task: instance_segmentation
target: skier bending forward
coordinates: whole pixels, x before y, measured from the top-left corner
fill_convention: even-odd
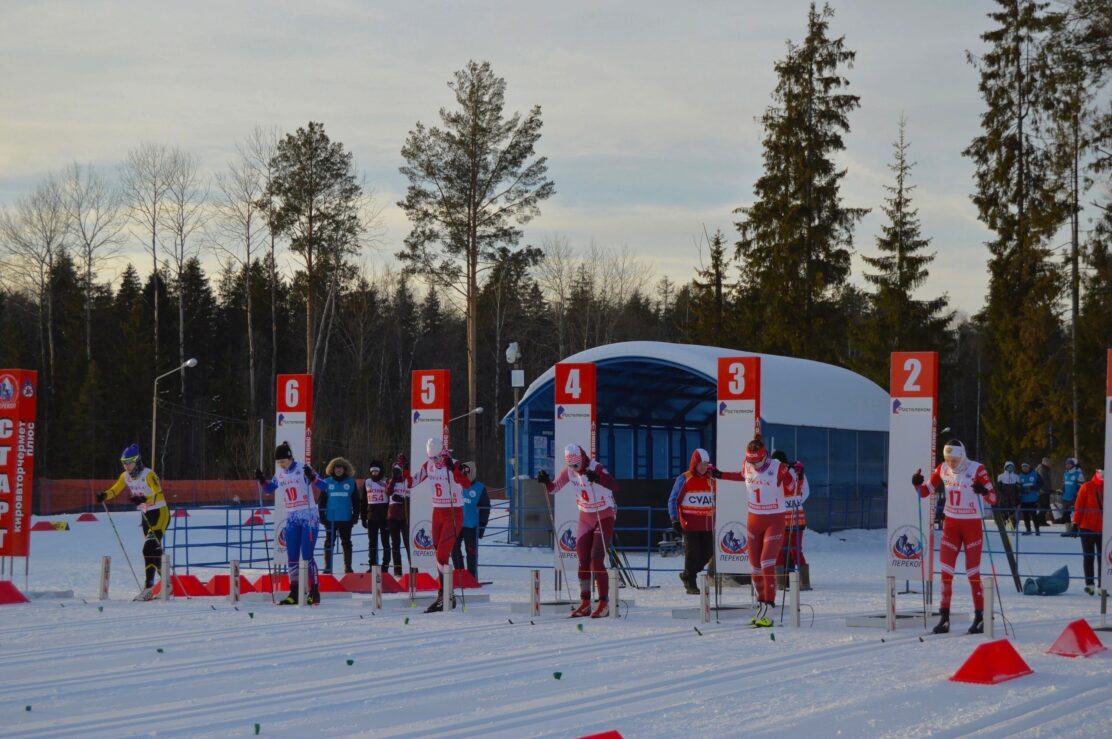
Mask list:
[[[441,612],[444,607],[444,570],[448,567],[451,554],[463,524],[463,505],[462,490],[470,484],[469,480],[459,469],[459,462],[451,457],[451,451],[444,447],[441,439],[433,438],[426,443],[427,460],[412,478],[411,491],[427,480],[432,494],[432,537],[436,550],[436,563],[440,585],[437,599],[426,609],[426,613]]]
[[[912,483],[921,498],[929,497],[932,490],[942,486],[945,500],[945,516],[940,551],[942,594],[940,608],[941,619],[932,632],[936,634],[948,633],[950,628],[950,609],[954,571],[959,548],[964,545],[966,571],[970,583],[975,611],[973,622],[967,633],[974,634],[983,633],[983,589],[980,574],[980,562],[983,543],[982,504],[978,499],[983,498],[991,505],[997,502],[991,479],[983,465],[966,457],[964,448],[960,441],[952,440],[945,445],[943,450],[944,462],[934,469],[927,485],[920,469],[912,476]]]
[[[577,507],[579,511],[575,545],[582,603],[571,614],[572,618],[588,616],[599,618],[609,616],[609,581],[605,565],[605,556],[611,544],[616,520],[616,506],[613,493],[618,489],[616,481],[600,463],[592,459],[579,445],[571,444],[565,448],[565,468],[553,482],[545,470],[538,472],[537,478],[551,495],[570,485],[575,489]],[[593,573],[600,601],[595,611],[591,613],[591,579]]]
[[[317,476],[309,465],[300,465],[294,460],[292,451],[288,443],[284,442],[276,448],[275,458],[280,470],[269,481],[261,469],[255,469],[256,478],[266,492],[282,496],[286,512],[285,535],[288,557],[289,595],[278,605],[295,605],[298,601],[299,561],[303,559],[307,561],[310,584],[307,604],[314,605],[320,602],[318,571],[314,556],[314,550],[320,523],[318,507],[312,499],[311,484]]]

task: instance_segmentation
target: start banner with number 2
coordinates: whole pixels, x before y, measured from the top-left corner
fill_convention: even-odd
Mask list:
[[[920,498],[910,482],[918,469],[928,481],[934,465],[935,453],[938,371],[938,357],[936,352],[894,352],[891,356],[890,422],[888,476],[888,533],[886,553],[886,575],[904,579],[918,578],[922,572],[924,551],[930,551],[930,498]],[[926,576],[932,575],[929,561]]]

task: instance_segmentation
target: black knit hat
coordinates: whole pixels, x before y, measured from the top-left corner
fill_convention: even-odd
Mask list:
[[[293,454],[292,450],[287,442],[283,442],[278,445],[275,451],[275,461],[285,459],[293,460]]]

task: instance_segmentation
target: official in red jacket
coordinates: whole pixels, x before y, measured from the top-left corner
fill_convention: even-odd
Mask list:
[[[679,575],[688,594],[699,594],[696,578],[705,566],[713,574],[714,541],[715,530],[716,481],[710,474],[710,455],[706,450],[699,448],[694,450],[690,458],[689,469],[677,477],[668,500],[668,509],[674,531],[683,538],[685,556],[684,569]]]
[[[1101,555],[1101,539],[1103,523],[1103,507],[1104,489],[1103,470],[1097,470],[1092,479],[1080,486],[1073,513],[1073,522],[1077,528],[1083,554],[1083,565],[1086,584],[1085,591],[1091,595],[1096,593],[1094,586],[1094,563]],[[1096,586],[1102,586],[1101,573],[1104,567],[1098,567],[1096,574]]]

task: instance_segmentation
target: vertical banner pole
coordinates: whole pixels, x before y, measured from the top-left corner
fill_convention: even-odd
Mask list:
[[[110,582],[111,557],[107,555],[101,557],[100,579],[99,584],[98,600],[107,600],[109,596]]]
[[[281,374],[277,376],[275,447],[284,442],[288,443],[297,461],[306,464],[312,464],[312,435],[313,379],[312,374]],[[281,558],[286,550],[285,535],[286,509],[283,491],[275,491],[272,519],[275,545],[273,553],[273,565],[276,572],[281,565]],[[272,471],[277,472],[277,461],[271,460]]]
[[[167,601],[173,596],[173,586],[170,562],[170,555],[164,552],[161,559],[160,584],[160,600]]]
[[[231,559],[229,562],[229,590],[228,599],[233,605],[238,603],[240,599],[240,561],[237,559]]]
[[[745,447],[760,427],[761,371],[761,359],[757,356],[719,357],[717,367],[716,441],[714,464],[720,468],[728,470],[741,469],[744,461]],[[748,557],[747,498],[744,483],[719,479],[716,484],[714,526],[715,530],[715,577],[725,574],[750,574],[752,570]]]
[[[557,476],[563,464],[565,446],[572,444],[580,446],[593,458],[598,457],[596,417],[597,385],[596,366],[592,363],[573,363],[559,362],[555,368],[554,391],[554,441],[555,445],[553,478]],[[572,582],[565,569],[570,564],[574,567],[576,559],[575,547],[579,514],[576,504],[576,494],[571,485],[553,494],[554,555],[556,568],[560,574],[556,582],[571,589]]]
[[[540,614],[540,569],[532,569],[530,575],[530,613],[531,617],[538,617]]]
[[[886,576],[900,579],[917,576],[921,579],[923,623],[926,628],[929,611],[933,555],[932,503],[930,497],[921,499],[910,482],[917,470],[929,481],[935,458],[938,396],[938,356],[936,352],[893,352],[891,356],[890,379],[888,486],[887,506],[888,522],[886,562]]]
[[[453,583],[454,569],[450,566],[443,569],[441,598],[444,605],[444,610],[449,611],[455,609],[455,600],[453,594]]]
[[[303,606],[307,605],[308,582],[308,563],[306,559],[301,559],[298,564],[298,605]]]
[[[414,607],[416,601],[417,585],[417,579],[419,571],[416,567],[411,567],[409,571],[408,583],[409,597],[411,607]]]
[[[992,640],[994,637],[994,608],[995,588],[990,586],[984,590],[984,633],[987,639]]]
[[[382,573],[381,566],[376,564],[372,566],[372,606],[377,609],[382,609]]]
[[[886,629],[889,633],[896,630],[896,605],[895,600],[896,578],[893,576],[886,576]]]
[[[705,624],[710,622],[710,615],[711,611],[710,600],[710,592],[711,582],[708,574],[704,572],[700,574],[701,583],[700,594],[700,608],[701,622]]]
[[[610,619],[615,619],[619,618],[620,604],[619,592],[620,584],[620,577],[617,569],[610,569],[606,572],[609,580],[609,590],[611,599],[609,613]]]
[[[450,374],[448,370],[439,369],[433,370],[414,370],[411,375],[410,458],[411,470],[414,474],[427,458],[427,442],[433,438],[444,441],[444,446],[448,447],[450,408]],[[433,574],[437,573],[435,544],[432,540],[432,504],[431,483],[425,481],[413,488],[409,503],[409,532],[411,568]]]
[[[799,571],[794,569],[789,572],[790,608],[790,617],[791,627],[800,628],[800,594]]]

